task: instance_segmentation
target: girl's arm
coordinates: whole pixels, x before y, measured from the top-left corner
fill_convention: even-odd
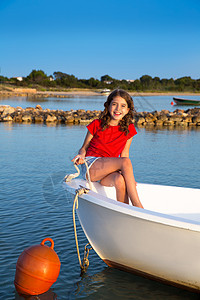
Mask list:
[[[90,142],[93,137],[93,135],[88,131],[85,138],[84,142],[78,153],[79,154],[75,156],[72,160],[72,162],[77,158],[78,158],[76,162],[78,164],[82,164],[84,163],[84,159],[86,154],[86,152],[89,146]]]
[[[132,138],[131,138],[129,139],[128,139],[125,146],[120,155],[120,157],[129,157],[129,151],[132,140]]]

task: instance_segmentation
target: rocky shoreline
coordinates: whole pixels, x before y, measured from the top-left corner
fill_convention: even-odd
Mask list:
[[[60,110],[56,110],[44,109],[38,104],[35,108],[31,107],[24,109],[19,106],[15,108],[7,105],[2,105],[0,108],[0,122],[25,123],[23,124],[32,123],[55,124],[53,125],[64,124],[68,125],[72,124],[81,125],[90,123],[93,120],[99,117],[101,111],[97,110],[92,111],[90,110],[82,110],[84,109],[66,111]],[[181,110],[177,109],[173,112],[166,110],[150,112],[135,112],[133,120],[134,124],[138,127],[164,127],[168,126],[173,127],[177,127],[200,126],[200,108],[192,108],[194,109]]]

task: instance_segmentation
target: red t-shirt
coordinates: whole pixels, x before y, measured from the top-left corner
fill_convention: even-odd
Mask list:
[[[101,121],[97,119],[93,121],[86,127],[93,136],[92,140],[91,141],[86,153],[86,156],[102,157],[119,157],[126,144],[127,140],[137,134],[134,124],[130,124],[128,130],[129,128],[129,132],[127,136],[125,132],[120,131],[120,127],[119,125],[115,126],[110,126],[103,131],[101,125],[100,127]]]

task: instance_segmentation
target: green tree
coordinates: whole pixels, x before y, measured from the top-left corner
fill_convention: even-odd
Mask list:
[[[142,90],[142,85],[140,80],[136,79],[134,82],[130,83],[130,85],[133,90],[140,91]]]
[[[175,85],[179,88],[177,89],[181,91],[188,90],[193,90],[194,88],[195,82],[196,81],[190,78],[192,77],[186,76],[184,77],[182,77],[176,80],[175,83]]]
[[[1,76],[0,77],[0,82],[3,83],[9,82],[9,79],[7,77]]]
[[[158,77],[154,77],[153,80],[152,84],[152,88],[156,90],[160,90],[161,86],[160,82],[160,78]]]
[[[109,81],[112,82],[113,80],[113,78],[108,75],[105,75],[101,77],[101,82]]]
[[[32,72],[27,76],[27,80],[30,82],[38,84],[42,84],[44,81],[48,79],[48,76],[43,72],[45,71],[39,70],[32,70]]]
[[[88,83],[91,88],[92,87],[97,87],[99,83],[100,82],[96,79],[92,77],[88,80]]]
[[[140,77],[140,79],[142,86],[143,90],[147,90],[152,88],[153,84],[152,85],[153,80],[151,76],[147,75],[142,75],[144,76]]]
[[[78,78],[77,78],[73,75],[65,74],[67,73],[58,72],[54,72],[53,74],[57,84],[62,86],[69,87],[73,88],[78,87]]]
[[[197,79],[194,84],[194,89],[198,91],[200,91],[200,79]]]

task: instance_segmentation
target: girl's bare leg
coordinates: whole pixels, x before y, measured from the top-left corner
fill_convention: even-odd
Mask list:
[[[129,201],[126,189],[125,179],[124,181],[123,175],[122,175],[118,172],[114,172],[104,177],[100,182],[103,186],[110,186],[108,187],[114,186],[116,190],[116,197],[118,201],[123,202],[127,204],[129,204]]]
[[[137,192],[135,178],[134,179],[132,164],[129,158],[125,157],[116,158],[112,158],[104,157],[105,158],[100,158],[94,162],[90,169],[90,175],[91,181],[95,181],[102,180],[108,175],[117,171],[121,171],[121,175],[122,174],[125,181],[126,187],[127,192],[133,205],[139,207],[143,208],[143,207],[139,199],[138,193]]]

